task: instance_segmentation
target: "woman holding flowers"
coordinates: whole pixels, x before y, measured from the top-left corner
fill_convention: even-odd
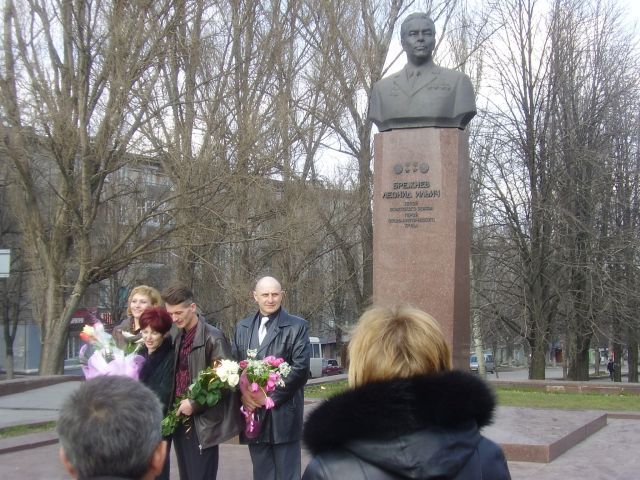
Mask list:
[[[314,457],[305,470],[303,480],[336,479],[399,479],[403,478],[472,480],[477,479],[507,480],[510,475],[504,455],[500,447],[480,434],[480,428],[490,423],[495,406],[495,398],[487,384],[476,375],[460,371],[452,371],[450,350],[436,321],[423,311],[406,306],[396,308],[374,307],[364,313],[354,331],[349,344],[350,367],[348,377],[350,389],[327,400],[310,413],[304,427],[303,440]]]
[[[139,380],[156,393],[162,405],[163,415],[167,415],[173,382],[173,368],[174,350],[171,338],[168,334],[172,325],[172,319],[165,309],[160,307],[153,307],[145,310],[139,317],[140,332],[143,344],[138,353],[146,359],[140,370]],[[167,453],[164,469],[158,479],[169,480],[169,453]],[[170,442],[167,447],[170,448]]]
[[[133,288],[128,298],[127,307],[127,317],[118,325],[113,330],[113,336],[118,347],[125,350],[129,350],[128,346],[140,340],[140,315],[148,308],[162,305],[162,300],[159,292],[155,288],[145,285],[140,285]]]

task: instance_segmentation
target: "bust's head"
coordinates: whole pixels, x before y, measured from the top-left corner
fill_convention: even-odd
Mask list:
[[[407,60],[414,65],[421,65],[427,62],[431,59],[435,45],[435,24],[426,13],[413,13],[408,15],[401,25],[400,35],[401,37],[401,44],[407,56]]]

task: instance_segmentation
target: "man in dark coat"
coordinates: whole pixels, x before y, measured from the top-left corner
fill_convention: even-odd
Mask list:
[[[275,408],[267,410],[257,403],[250,396],[242,396],[242,402],[245,409],[256,413],[261,424],[261,431],[257,438],[251,439],[241,436],[243,442],[248,443],[253,465],[253,480],[299,480],[301,473],[301,447],[300,442],[303,420],[304,395],[303,388],[309,376],[310,350],[307,322],[303,319],[289,314],[281,307],[283,291],[279,281],[272,277],[262,277],[256,284],[253,295],[259,308],[257,312],[238,322],[235,333],[233,349],[236,359],[241,360],[247,358],[247,349],[257,349],[256,359],[261,359],[267,356],[282,358],[290,365],[291,371],[284,381],[286,386],[277,388],[269,395],[275,404]]]
[[[217,404],[212,407],[201,405],[188,398],[182,399],[177,414],[189,416],[189,428],[179,422],[173,437],[181,480],[216,480],[219,457],[219,444],[237,435],[240,429],[238,412],[239,406],[236,393],[224,392]],[[192,292],[185,285],[176,285],[167,289],[162,296],[167,311],[180,332],[175,341],[174,386],[169,405],[173,405],[174,399],[186,393],[189,386],[205,368],[213,366],[215,361],[232,358],[231,344],[220,330],[205,322],[204,318],[198,315]]]

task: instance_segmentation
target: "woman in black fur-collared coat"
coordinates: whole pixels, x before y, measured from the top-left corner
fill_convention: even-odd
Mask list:
[[[358,480],[409,479],[487,479],[494,480],[511,479],[501,447],[480,434],[480,428],[490,423],[495,405],[494,395],[486,383],[474,374],[451,370],[450,351],[436,322],[426,313],[408,306],[392,309],[373,307],[362,316],[350,342],[349,390],[324,402],[308,416],[302,437],[313,457],[304,474],[303,480],[336,479]]]

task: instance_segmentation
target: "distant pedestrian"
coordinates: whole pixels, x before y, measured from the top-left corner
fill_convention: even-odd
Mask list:
[[[609,373],[610,379],[613,380],[614,378],[615,364],[612,358],[610,358],[607,364],[607,369]]]

